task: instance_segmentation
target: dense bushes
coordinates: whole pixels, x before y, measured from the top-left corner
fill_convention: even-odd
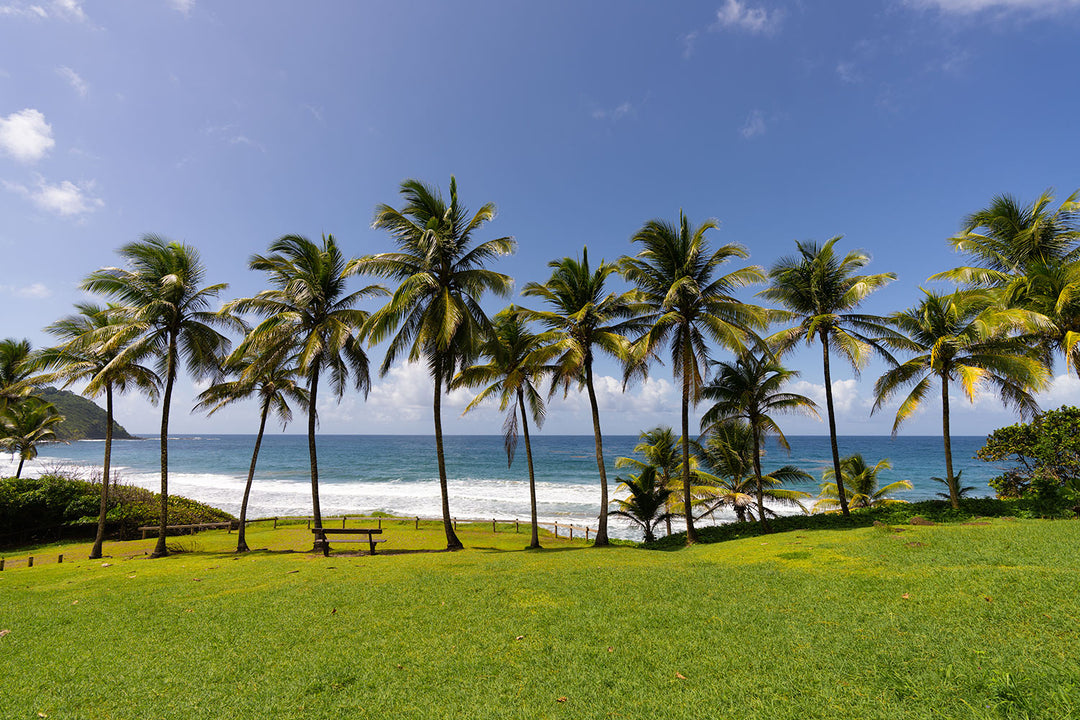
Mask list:
[[[100,484],[53,475],[37,478],[0,478],[0,544],[7,545],[27,542],[37,538],[54,538],[61,533],[66,536],[85,534],[92,535],[97,523],[100,499]],[[124,538],[133,536],[139,526],[158,524],[160,496],[146,489],[115,483],[110,489],[110,504],[107,516],[107,530]],[[169,524],[186,524],[229,521],[235,519],[225,512],[179,496],[169,496]]]

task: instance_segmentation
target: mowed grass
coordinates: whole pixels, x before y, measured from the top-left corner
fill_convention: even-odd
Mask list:
[[[506,527],[462,526],[463,553],[432,552],[443,544],[438,527],[388,523],[379,555],[313,555],[305,526],[250,530],[249,543],[257,552],[234,557],[235,536],[222,531],[175,539],[189,551],[156,561],[144,558],[153,541],[107,544],[108,562],[85,560],[87,546],[52,546],[34,551],[52,564],[10,567],[0,577],[0,655],[0,718],[394,718],[1080,718],[1080,521],[996,521],[980,524],[795,532],[656,553],[626,546],[598,549],[548,537],[544,551],[523,551],[528,536]]]

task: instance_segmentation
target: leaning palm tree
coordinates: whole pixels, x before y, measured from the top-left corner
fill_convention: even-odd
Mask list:
[[[363,298],[386,293],[380,286],[370,286],[348,293],[348,280],[355,272],[355,261],[346,260],[332,235],[324,235],[320,245],[300,235],[286,235],[271,243],[268,254],[251,256],[249,268],[267,273],[270,286],[253,297],[234,300],[226,305],[222,312],[255,315],[264,319],[246,336],[238,357],[247,357],[250,361],[240,378],[255,385],[273,373],[269,367],[283,364],[294,365],[307,384],[307,428],[314,527],[322,528],[316,436],[318,391],[323,372],[329,371],[330,389],[337,398],[342,398],[351,376],[353,385],[367,396],[370,386],[369,362],[363,347],[362,328],[370,314],[355,307]]]
[[[878,507],[883,505],[905,502],[889,497],[894,492],[912,489],[912,484],[906,480],[900,480],[880,487],[878,477],[882,471],[892,468],[890,460],[886,458],[879,461],[871,468],[860,453],[855,453],[842,459],[841,464],[845,486],[850,491],[849,500],[849,507],[858,508]],[[820,497],[814,506],[815,510],[828,510],[838,507],[838,491],[836,481],[828,482],[834,477],[832,468],[824,471]]]
[[[154,235],[146,235],[140,240],[123,246],[118,252],[126,262],[126,267],[105,267],[94,272],[81,284],[84,289],[117,299],[123,307],[123,320],[132,325],[137,338],[120,352],[112,363],[123,365],[152,356],[156,362],[156,373],[164,382],[160,435],[160,467],[161,477],[159,535],[152,557],[167,556],[166,535],[168,520],[168,430],[173,388],[182,364],[197,379],[213,377],[219,372],[220,359],[228,350],[231,342],[214,327],[236,327],[230,317],[209,311],[211,303],[228,284],[203,285],[205,270],[197,251],[192,247]]]
[[[619,294],[606,291],[606,279],[617,271],[618,266],[602,261],[595,270],[590,268],[586,246],[580,260],[568,257],[549,262],[553,274],[546,283],[529,282],[523,290],[523,295],[542,298],[551,310],[527,311],[528,315],[552,330],[563,351],[556,361],[551,388],[553,393],[560,384],[566,394],[572,384],[585,387],[589,398],[594,432],[596,458],[601,486],[600,512],[594,546],[601,547],[609,544],[607,525],[609,498],[599,413],[594,384],[593,363],[596,351],[601,350],[621,360],[628,359],[629,344],[626,335],[637,333],[643,326],[637,319],[643,311],[636,292],[630,291]]]
[[[889,320],[903,335],[903,340],[891,340],[897,348],[916,353],[915,357],[885,372],[875,383],[876,400],[872,412],[882,407],[900,388],[913,387],[898,408],[892,430],[894,437],[903,422],[912,415],[929,394],[934,380],[940,382],[944,450],[946,463],[946,479],[953,508],[960,507],[951,453],[949,388],[952,380],[958,381],[971,403],[982,385],[991,387],[1006,406],[1016,409],[1022,417],[1032,417],[1039,409],[1032,394],[1048,385],[1049,373],[1035,348],[1014,332],[1030,330],[1040,316],[1018,309],[998,309],[992,294],[984,291],[958,291],[945,296],[924,290],[925,296],[915,308],[891,314]]]
[[[106,402],[106,426],[100,504],[97,530],[89,559],[101,558],[108,507],[108,493],[111,474],[111,455],[114,427],[114,393],[137,389],[150,398],[153,403],[157,402],[160,380],[151,369],[141,364],[138,357],[128,353],[121,362],[121,354],[138,338],[139,326],[126,322],[124,309],[116,305],[101,306],[87,302],[76,304],[77,313],[66,317],[47,327],[46,331],[61,340],[59,345],[41,350],[36,354],[36,363],[46,372],[41,378],[42,382],[62,381],[65,388],[76,383],[87,382],[83,393],[90,397],[96,397],[104,393]]]
[[[696,453],[701,467],[712,472],[698,471],[703,483],[708,482],[708,499],[704,503],[708,515],[723,507],[731,508],[739,522],[755,521],[756,493],[756,479],[754,462],[754,434],[747,421],[738,419],[717,424],[710,428],[703,442],[696,443]],[[811,481],[813,476],[793,465],[785,465],[762,475],[762,495],[775,503],[793,506],[807,512],[802,502],[812,496],[808,493],[783,487],[786,483]],[[761,505],[759,514],[776,515],[768,506]]]
[[[471,366],[461,370],[452,382],[451,387],[484,387],[465,409],[468,413],[491,397],[498,397],[500,411],[508,411],[503,427],[508,466],[512,465],[517,444],[519,415],[524,438],[529,477],[531,520],[531,539],[529,549],[540,549],[538,525],[535,479],[528,420],[530,414],[538,428],[542,426],[546,412],[544,400],[536,385],[550,369],[549,365],[560,352],[559,346],[551,343],[550,333],[537,334],[530,331],[520,310],[512,305],[493,317],[491,333],[482,345],[481,353],[488,361],[484,364]]]
[[[302,384],[302,377],[292,358],[272,356],[267,357],[255,351],[251,346],[242,343],[223,364],[223,369],[234,378],[216,383],[197,396],[195,410],[205,410],[209,416],[231,404],[254,397],[258,399],[260,420],[241,505],[236,553],[247,552],[249,548],[246,542],[246,523],[248,504],[258,457],[268,417],[271,412],[280,420],[283,430],[292,417],[290,400],[299,405],[308,405],[309,394]]]
[[[830,360],[833,350],[841,355],[856,372],[867,363],[871,350],[892,362],[892,358],[877,338],[891,334],[881,317],[853,312],[868,295],[896,278],[895,272],[870,275],[856,274],[871,261],[867,254],[857,249],[840,258],[833,249],[842,236],[836,236],[820,246],[813,242],[796,242],[798,254],[780,259],[769,271],[770,286],[758,294],[784,307],[799,325],[776,333],[770,340],[782,354],[802,340],[808,343],[821,342],[827,412],[834,472],[837,478],[838,497],[842,513],[848,515],[848,505],[841,472],[836,426]]]
[[[456,179],[451,176],[448,202],[437,189],[414,179],[404,181],[399,189],[405,203],[400,210],[384,204],[377,207],[373,227],[389,231],[397,246],[397,251],[361,258],[357,266],[360,272],[400,282],[388,304],[373,313],[366,327],[372,345],[390,338],[380,373],[384,375],[402,354],[411,362],[425,361],[434,383],[433,415],[444,528],[448,551],[464,548],[454,531],[450,511],[441,417],[441,400],[457,371],[475,361],[490,322],[480,305],[481,296],[489,291],[501,296],[510,294],[512,278],[485,268],[486,264],[515,250],[516,244],[510,236],[475,243],[474,234],[495,216],[495,205],[487,203],[471,216],[458,198]]]
[[[816,407],[813,401],[803,395],[782,391],[783,386],[798,376],[798,372],[782,367],[769,351],[749,351],[742,354],[733,362],[720,362],[713,381],[703,389],[703,397],[714,402],[701,419],[702,430],[715,425],[743,419],[751,429],[752,457],[759,518],[763,532],[769,532],[765,516],[764,495],[765,484],[760,461],[764,440],[772,434],[783,448],[790,449],[786,439],[772,415],[779,414],[816,414]]]
[[[37,447],[40,443],[49,441],[55,437],[54,427],[64,420],[53,405],[37,397],[28,397],[19,401],[9,403],[5,411],[0,417],[0,447],[13,454],[20,456],[15,477],[20,478],[25,461],[37,458]]]
[[[738,269],[723,275],[718,269],[731,258],[748,258],[748,251],[739,244],[726,244],[712,251],[705,236],[707,231],[718,227],[717,220],[708,220],[695,228],[681,211],[677,226],[658,219],[648,221],[631,239],[642,247],[637,256],[624,259],[622,265],[624,276],[638,287],[647,314],[642,320],[648,324],[648,331],[635,343],[629,370],[646,374],[648,360],[663,346],[668,346],[675,380],[681,384],[682,482],[684,507],[691,507],[691,472],[689,428],[689,408],[700,401],[704,370],[710,361],[708,340],[734,352],[742,352],[756,331],[767,326],[768,314],[764,309],[738,300],[733,293],[737,290],[764,280],[764,271],[756,266]],[[688,544],[697,541],[692,512],[685,512]]]
[[[630,475],[627,479],[615,478],[620,484],[618,489],[625,489],[630,493],[626,499],[617,498],[613,501],[619,508],[610,513],[625,518],[642,528],[644,535],[644,543],[654,542],[656,525],[665,520],[668,514],[665,510],[669,496],[674,492],[660,481],[656,466],[646,466],[638,475]]]

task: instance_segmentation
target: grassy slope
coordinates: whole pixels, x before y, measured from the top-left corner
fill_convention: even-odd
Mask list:
[[[379,556],[318,556],[294,551],[311,542],[305,527],[250,531],[249,544],[270,549],[237,558],[226,552],[236,540],[222,531],[177,540],[194,551],[155,561],[121,556],[151,548],[152,541],[109,545],[111,566],[85,560],[85,546],[34,550],[40,558],[64,550],[69,561],[0,572],[0,647],[0,717],[105,718],[384,718],[395,717],[862,718],[1075,717],[1080,713],[1080,521],[993,521],[989,524],[794,532],[660,553],[625,547],[596,550],[549,538],[545,552],[521,552],[527,536],[479,528],[460,531],[469,550],[455,554],[394,552],[439,547],[441,535],[436,528],[389,527]]]

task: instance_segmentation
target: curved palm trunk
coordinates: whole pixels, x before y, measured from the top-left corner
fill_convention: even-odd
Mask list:
[[[531,445],[525,404],[522,390],[519,388],[517,392],[519,405],[522,418],[522,425],[525,444],[529,476],[530,503],[531,513],[531,539],[528,549],[541,549],[538,534],[538,526],[536,492],[533,459],[531,451]]]
[[[593,378],[591,357],[585,363],[586,385],[590,403],[594,430],[596,458],[601,482],[601,505],[594,547],[609,546],[607,527],[609,501],[605,462],[604,463],[602,438],[597,401],[593,384]]]
[[[822,331],[821,338],[823,350],[823,356],[824,378],[829,428],[834,472],[836,480],[839,501],[843,515],[848,516],[849,512],[841,471],[836,428],[833,395],[831,381],[829,346],[828,335]]]
[[[316,442],[316,406],[319,375],[319,368],[317,364],[312,369],[309,384],[308,423],[308,439],[313,509],[313,519],[314,527],[322,528],[321,508],[319,496],[319,483]],[[313,547],[313,551],[324,549],[319,547],[316,537],[316,543]]]
[[[942,403],[943,437],[946,466],[946,477],[951,506],[955,509],[959,508],[958,484],[954,477],[951,450],[950,423],[950,414],[948,392],[948,372],[942,374]]]
[[[255,443],[243,497],[239,520],[237,552],[246,552],[250,549],[246,543],[246,520],[250,491],[252,486],[259,452],[270,407],[269,398],[264,404],[262,409],[259,429]]]
[[[763,534],[770,531],[765,512],[764,501],[763,485],[760,460],[760,441],[756,427],[754,425],[755,421],[751,420],[753,431],[753,463],[755,475],[756,487],[756,496],[760,523]]]
[[[159,534],[156,546],[150,557],[155,558],[167,556],[168,552],[166,545],[166,532],[168,520],[168,427],[172,393],[176,374],[176,338],[175,334],[170,337],[166,370],[167,374],[165,390],[162,401],[162,416],[160,432],[160,465],[161,469],[160,512]]]
[[[15,477],[16,479],[20,478],[21,474],[21,470],[23,469],[25,458],[20,455],[20,459]]]
[[[108,504],[108,488],[110,479],[111,447],[113,436],[113,391],[112,384],[107,382],[105,387],[106,391],[106,418],[107,424],[105,442],[101,493],[98,523],[94,542],[88,559],[100,559],[102,555],[102,549],[104,537]]]
[[[433,408],[435,435],[444,528],[447,541],[447,550],[458,550],[463,549],[463,545],[455,533],[449,507],[447,476],[445,464],[441,418],[441,403],[442,381],[441,372],[437,371],[434,374],[435,386]]]
[[[684,347],[682,367],[683,382],[682,393],[681,416],[682,473],[685,515],[686,519],[687,533],[686,544],[689,545],[699,541],[693,520],[689,455],[688,419],[689,415],[690,373],[689,363],[690,359],[689,354],[690,349],[688,343]]]

